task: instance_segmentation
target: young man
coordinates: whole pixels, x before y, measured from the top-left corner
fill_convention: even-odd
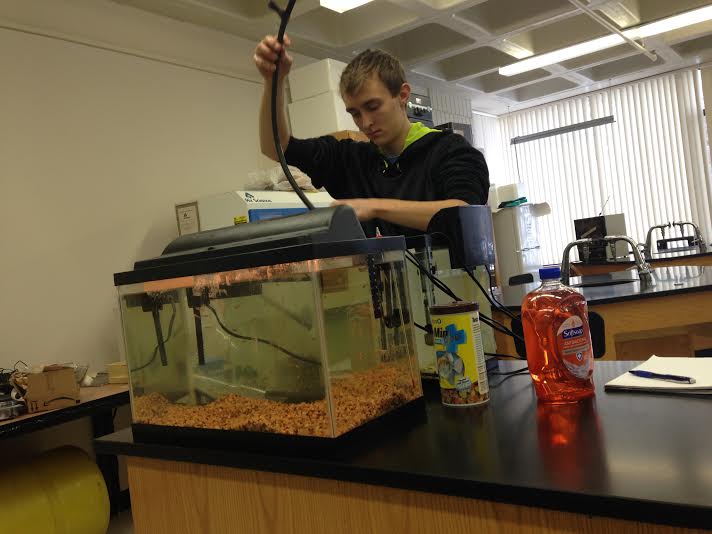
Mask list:
[[[285,50],[281,57],[278,85],[278,114],[279,137],[288,163],[299,168],[309,176],[316,187],[324,187],[339,203],[352,205],[369,236],[374,236],[377,227],[383,235],[416,235],[425,231],[433,215],[443,208],[461,205],[486,203],[489,186],[488,170],[483,155],[470,146],[462,136],[428,128],[419,123],[411,124],[405,111],[410,91],[401,63],[386,52],[366,50],[353,59],[343,71],[340,84],[342,98],[358,129],[369,137],[370,144],[344,140],[338,141],[330,136],[302,140],[290,136],[283,108],[283,84],[292,64],[292,59]],[[255,51],[254,61],[265,82],[260,114],[260,141],[263,154],[277,161],[271,125],[270,103],[272,78],[278,55],[282,48],[275,37],[267,36],[259,43]],[[285,48],[289,46],[289,40],[285,36]]]

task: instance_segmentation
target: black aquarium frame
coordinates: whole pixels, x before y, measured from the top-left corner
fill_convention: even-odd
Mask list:
[[[392,435],[394,430],[400,428],[404,431],[427,422],[424,394],[337,437],[309,436],[247,431],[183,427],[138,423],[131,424],[134,441],[138,443],[167,445],[191,448],[223,450],[239,450],[243,452],[283,454],[310,456],[323,452],[346,447],[371,446],[379,437]]]
[[[114,285],[118,286],[194,275],[207,274],[249,268],[355,255],[368,255],[391,251],[405,251],[405,238],[401,236],[393,237],[369,238],[320,243],[284,244],[279,240],[271,243],[272,248],[245,251],[244,245],[231,243],[203,249],[195,252],[164,256],[136,263],[136,270],[114,274]]]

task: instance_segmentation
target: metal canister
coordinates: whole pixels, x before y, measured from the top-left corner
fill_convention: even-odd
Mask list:
[[[449,304],[435,305],[430,308],[433,329],[434,345],[441,392],[442,404],[449,406],[472,406],[485,403],[489,400],[489,390],[479,316],[479,305],[474,302],[457,301]]]

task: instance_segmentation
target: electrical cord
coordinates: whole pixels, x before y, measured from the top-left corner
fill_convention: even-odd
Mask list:
[[[512,355],[496,353],[485,352],[485,355],[500,358],[504,358],[521,360],[526,359],[516,355]]]
[[[499,372],[492,372],[488,373],[488,375],[493,376],[505,376],[518,374],[528,370],[528,366],[525,366],[522,368],[511,371]]]
[[[456,301],[460,300],[445,283],[427,271],[410,251],[406,250],[408,260],[430,279],[433,284]],[[483,323],[504,334],[523,341],[524,339],[502,324],[483,313],[479,311],[479,316]],[[515,317],[495,299],[493,294],[494,303],[487,293],[471,271],[464,269],[470,277],[476,284],[494,308],[500,309],[514,320]],[[514,371],[499,373],[489,373],[494,376],[502,375],[506,377],[499,382],[500,383],[490,387],[496,388],[508,379],[514,376],[518,376],[528,372],[528,366]],[[489,353],[485,352],[485,356],[494,356],[500,358],[504,358],[523,359],[518,356],[514,356],[495,353]],[[424,331],[429,332],[432,331],[416,323],[413,325]],[[488,269],[488,273],[491,280],[491,274]]]
[[[454,293],[446,284],[436,277],[425,268],[410,251],[406,250],[406,254],[408,255],[408,260],[419,269],[422,273],[426,275],[436,287],[446,294],[452,298],[457,301],[461,300]]]
[[[512,337],[523,342],[524,342],[524,339],[503,324],[493,319],[482,312],[479,312],[480,319],[484,324],[501,333]],[[408,258],[410,262],[414,264],[422,272],[438,287],[438,283],[445,284],[431,274],[415,259]],[[444,292],[457,301],[461,300],[445,286]],[[491,353],[487,353],[490,355],[521,359],[517,357],[508,355],[502,355]],[[431,332],[427,328],[420,325],[415,324],[415,326],[426,332]],[[406,251],[411,256],[413,255],[408,251]]]
[[[508,336],[512,337],[516,339],[518,337],[513,333],[507,329],[501,328],[497,324],[489,322],[486,318],[480,317],[481,322],[485,325],[488,326],[494,330]]]
[[[277,115],[278,81],[280,64],[284,48],[282,47],[275,63],[275,69],[272,79],[271,110],[273,137],[276,152],[283,171],[292,188],[309,210],[315,210],[314,206],[298,185],[290,171],[283,152],[279,135],[279,129]],[[283,46],[285,32],[296,0],[289,0],[287,8],[283,10],[273,1],[268,2],[269,8],[275,11],[280,17],[280,25],[277,38],[279,43]]]
[[[508,330],[503,329],[493,323],[489,323],[488,320],[483,317],[479,318],[487,325],[503,334],[512,336],[516,338],[516,334]],[[414,326],[419,329],[427,333],[432,333],[432,328],[428,328],[428,326],[423,326],[414,322]],[[496,354],[492,353],[486,353],[486,355],[491,355],[501,357],[516,358],[518,357],[513,356]]]
[[[460,300],[448,286],[441,280],[436,277],[425,268],[419,261],[415,255],[408,250],[405,251],[408,256],[409,261],[418,268],[421,272],[427,276],[436,287],[449,296],[455,300]]]
[[[521,376],[529,376],[528,369],[522,369],[517,372],[509,374],[499,381],[498,383],[489,385],[490,389],[496,389],[502,385],[506,381],[514,377]]]
[[[209,304],[204,304],[213,314],[220,327],[228,334],[236,338],[244,340],[256,341],[273,347],[288,356],[297,360],[308,364],[320,366],[321,362],[315,362],[294,353],[268,340],[260,338],[241,335],[228,328],[221,320],[216,310]]]
[[[139,367],[131,369],[131,372],[135,372],[143,369],[147,367],[152,364],[158,354],[159,348],[161,344],[165,345],[170,339],[172,335],[173,328],[176,314],[176,308],[174,303],[171,303],[172,311],[171,319],[169,323],[168,332],[165,339],[160,342],[154,349],[152,356],[148,362]]]
[[[523,338],[501,323],[489,317],[485,314],[479,311],[480,319],[481,321],[488,326],[504,334],[512,337],[523,342],[524,340]]]
[[[508,327],[502,323],[497,321],[481,312],[479,313],[484,323],[493,328],[494,328],[503,333],[524,342],[523,338],[515,333]],[[475,283],[490,303],[493,309],[498,310],[508,315],[511,319],[515,319],[515,316],[510,313],[506,308],[502,307],[492,300],[484,288],[474,275],[474,274],[470,269],[462,268]],[[495,328],[491,323],[494,323],[500,327],[500,329]]]
[[[436,277],[425,268],[410,251],[406,250],[408,260],[430,279],[433,284],[446,294],[456,301],[462,301],[446,284]],[[479,314],[483,323],[504,334],[523,341],[523,339],[503,324],[480,312]]]
[[[493,272],[486,267],[487,272],[490,280],[490,294],[492,298],[499,306],[502,310],[504,312],[508,315],[513,319],[517,318],[496,298],[492,289],[494,283]]]
[[[463,269],[473,281],[477,286],[490,303],[493,308],[506,314],[512,319],[516,318],[512,313],[494,299],[490,295],[475,276],[473,272],[470,269],[464,268]],[[490,279],[491,282],[491,276]]]

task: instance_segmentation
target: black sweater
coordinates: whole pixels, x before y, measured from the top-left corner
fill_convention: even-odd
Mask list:
[[[358,142],[349,139],[337,140],[330,136],[302,140],[291,137],[285,156],[288,164],[295,166],[310,176],[315,187],[324,187],[336,199],[363,198],[387,198],[416,201],[430,201],[458,199],[470,204],[485,204],[488,196],[489,180],[487,165],[482,154],[473,148],[461,135],[437,131],[429,133],[411,144],[401,154],[396,164],[389,166],[376,146],[372,143]],[[373,236],[377,225],[383,235],[416,235],[422,232],[377,219],[363,224],[367,235]]]

